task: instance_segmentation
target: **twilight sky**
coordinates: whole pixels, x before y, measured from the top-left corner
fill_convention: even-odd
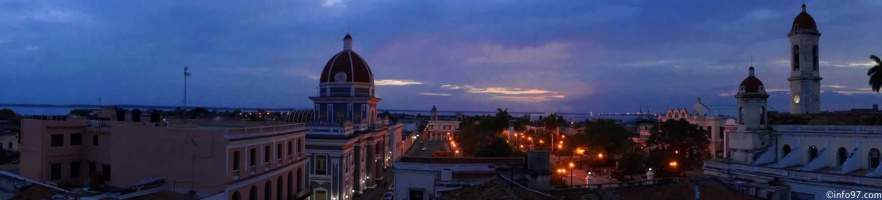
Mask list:
[[[734,91],[746,74],[752,58],[757,74],[771,94],[770,105],[777,110],[787,111],[788,41],[786,34],[803,1],[667,1],[645,0],[619,1],[516,1],[512,0],[458,1],[321,0],[256,2],[252,1],[0,1],[0,80],[4,80],[0,103],[96,104],[99,97],[107,104],[181,105],[182,93],[182,67],[189,65],[193,75],[189,80],[189,105],[274,108],[285,107],[309,108],[318,84],[317,76],[329,58],[342,49],[342,37],[349,31],[354,39],[354,49],[366,59],[374,72],[381,109],[427,109],[436,104],[440,110],[492,110],[500,106],[515,111],[611,112],[636,111],[641,105],[657,113],[669,108],[688,108],[699,97],[708,104],[735,105]],[[836,110],[865,107],[882,101],[882,95],[869,91],[866,74],[871,54],[882,54],[882,1],[807,1],[808,11],[816,20],[821,33],[822,110]]]

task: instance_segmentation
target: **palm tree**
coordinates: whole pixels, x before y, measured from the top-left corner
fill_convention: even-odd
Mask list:
[[[496,126],[497,132],[498,133],[499,133],[503,131],[509,127],[512,116],[508,113],[508,109],[507,108],[505,109],[497,108],[498,111],[495,116],[496,121],[497,128]]]
[[[882,60],[880,60],[880,58],[875,55],[871,55],[870,58],[874,61],[876,65],[871,67],[868,71],[867,75],[870,77],[869,84],[870,85],[872,90],[876,92],[880,92],[880,87],[882,87]]]

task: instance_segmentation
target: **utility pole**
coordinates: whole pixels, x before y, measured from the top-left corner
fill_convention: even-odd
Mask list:
[[[185,124],[187,121],[187,117],[188,119],[187,112],[187,80],[191,75],[191,73],[189,71],[189,67],[187,66],[185,66],[184,71],[184,89],[183,102],[184,122]]]

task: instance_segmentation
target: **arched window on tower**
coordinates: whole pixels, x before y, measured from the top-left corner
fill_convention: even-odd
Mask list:
[[[842,166],[845,161],[846,161],[847,157],[848,154],[846,149],[844,147],[840,147],[837,152],[837,166]]]
[[[796,45],[794,45],[792,49],[792,59],[793,71],[797,71],[800,69],[799,56],[799,47]]]
[[[765,124],[766,122],[766,108],[764,105],[762,108],[761,106],[760,120],[760,124]]]
[[[739,124],[744,124],[743,107],[739,107],[738,112],[738,120]]]
[[[819,50],[817,45],[816,45],[814,46],[813,47],[813,69],[816,73],[819,69]]]
[[[869,152],[868,160],[869,164],[868,162],[869,169],[874,169],[878,167],[880,163],[880,152],[878,149],[874,148],[872,148]]]

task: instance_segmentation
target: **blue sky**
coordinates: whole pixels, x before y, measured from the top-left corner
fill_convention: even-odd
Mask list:
[[[786,34],[803,1],[508,1],[388,1],[384,0],[244,1],[10,1],[0,0],[0,79],[4,80],[0,103],[95,104],[100,97],[105,104],[180,105],[182,97],[182,67],[191,66],[189,105],[244,107],[312,107],[308,96],[316,95],[317,76],[328,59],[342,48],[342,37],[348,32],[354,37],[354,49],[366,59],[375,74],[381,109],[428,109],[435,104],[442,110],[491,110],[501,107],[517,111],[620,112],[637,110],[641,105],[653,111],[690,107],[699,96],[708,104],[736,104],[732,94],[746,74],[751,61],[771,94],[770,105],[780,110],[787,110],[788,42]],[[868,91],[866,74],[870,54],[882,55],[882,1],[807,1],[808,11],[818,23],[821,35],[822,109],[833,110],[867,107],[882,100],[879,94]]]

